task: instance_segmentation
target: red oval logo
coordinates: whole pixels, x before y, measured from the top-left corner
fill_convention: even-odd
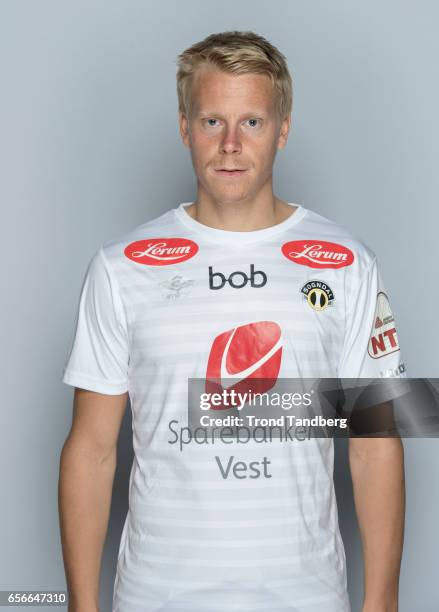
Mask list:
[[[146,265],[160,266],[176,264],[187,260],[194,256],[198,251],[199,247],[194,241],[183,238],[153,238],[149,239],[139,240],[129,244],[124,250],[124,254],[134,262]]]
[[[298,240],[288,242],[282,245],[282,252],[290,261],[313,268],[325,269],[328,268],[340,268],[351,265],[354,260],[354,253],[348,248],[339,244],[330,242],[315,240]]]

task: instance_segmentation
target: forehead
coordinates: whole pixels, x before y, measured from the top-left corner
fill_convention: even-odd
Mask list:
[[[238,107],[244,111],[254,108],[268,113],[273,109],[274,99],[272,81],[268,75],[251,73],[238,75],[227,73],[218,69],[207,67],[200,67],[194,75],[192,86],[192,107],[193,113]]]

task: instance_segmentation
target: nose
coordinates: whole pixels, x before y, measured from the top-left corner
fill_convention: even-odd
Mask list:
[[[242,147],[239,134],[237,127],[229,126],[225,130],[222,138],[220,144],[220,151],[223,153],[240,153]]]

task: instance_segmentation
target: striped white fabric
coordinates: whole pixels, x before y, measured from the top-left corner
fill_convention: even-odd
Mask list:
[[[349,612],[344,548],[340,534],[333,480],[333,441],[328,439],[282,440],[228,444],[216,438],[213,444],[173,444],[180,427],[187,425],[187,378],[202,378],[215,373],[245,380],[245,376],[289,378],[404,376],[394,322],[374,253],[344,228],[300,205],[282,224],[251,232],[231,232],[208,227],[190,218],[183,204],[103,245],[95,252],[84,277],[74,331],[62,379],[67,384],[106,394],[129,393],[132,411],[134,457],[129,484],[129,509],[121,537],[112,612],[193,611],[246,611]],[[230,462],[231,467],[226,478],[220,468]]]

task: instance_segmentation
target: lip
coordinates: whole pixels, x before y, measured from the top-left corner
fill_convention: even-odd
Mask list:
[[[232,177],[239,176],[245,173],[247,169],[235,169],[231,170],[223,169],[215,169],[215,173],[216,173],[223,176],[228,176]]]

